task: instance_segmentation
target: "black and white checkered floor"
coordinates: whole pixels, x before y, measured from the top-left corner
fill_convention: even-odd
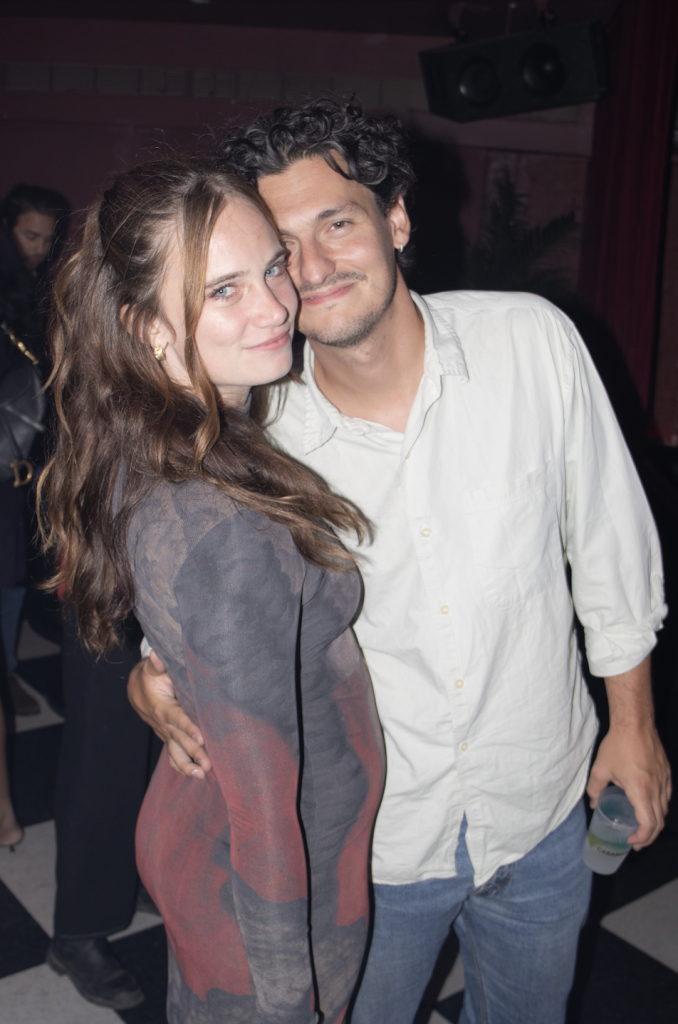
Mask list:
[[[146,1002],[136,1009],[119,1013],[95,1007],[82,999],[67,979],[55,975],[44,961],[52,923],[55,849],[52,802],[56,763],[62,723],[43,698],[58,670],[58,650],[24,626],[19,649],[21,674],[41,703],[41,715],[17,720],[17,730],[8,743],[17,814],[26,828],[26,838],[14,853],[0,848],[0,1024],[112,1024],[121,1018],[129,1024],[165,1024],[166,953],[164,931],[156,916],[138,913],[129,929],[113,939],[118,955],[137,978],[146,995]],[[616,877],[596,878],[590,921],[583,934],[568,1024],[678,1024],[678,832],[668,827],[652,849],[630,856]],[[452,947],[440,964],[417,1018],[417,1024],[457,1022],[463,993],[463,972]]]

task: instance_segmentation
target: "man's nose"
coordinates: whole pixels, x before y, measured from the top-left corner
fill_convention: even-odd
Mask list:
[[[296,260],[293,260],[290,269],[293,280],[296,286],[301,289],[306,285],[318,285],[335,272],[335,263],[321,244],[315,240],[300,244]]]

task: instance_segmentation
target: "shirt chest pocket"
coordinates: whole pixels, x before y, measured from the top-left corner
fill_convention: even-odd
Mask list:
[[[526,602],[545,591],[556,574],[563,572],[563,554],[555,501],[555,493],[552,462],[548,462],[542,467],[508,483],[465,492],[463,498],[475,559],[483,589],[491,605],[507,607]]]

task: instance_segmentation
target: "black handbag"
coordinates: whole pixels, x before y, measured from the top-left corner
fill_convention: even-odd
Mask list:
[[[28,484],[34,479],[35,467],[28,457],[36,435],[45,431],[42,422],[45,411],[45,399],[39,374],[36,369],[38,360],[14,334],[4,322],[0,328],[24,357],[14,363],[0,381],[0,482],[6,482],[13,479],[15,488]]]

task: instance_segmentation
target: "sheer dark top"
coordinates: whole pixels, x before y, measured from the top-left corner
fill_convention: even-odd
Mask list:
[[[200,723],[214,768],[202,782],[175,774],[163,752],[143,806],[136,837],[140,874],[164,917],[170,945],[169,1022],[196,1024],[307,1024],[323,1013],[326,1024],[342,1022],[363,957],[368,921],[368,862],[371,833],[383,783],[383,745],[368,673],[350,625],[361,601],[361,584],[358,572],[327,572],[307,563],[298,552],[287,529],[237,506],[208,484],[159,485],[134,516],[128,536],[137,592],[136,612],[149,641],[168,668],[183,708]]]

